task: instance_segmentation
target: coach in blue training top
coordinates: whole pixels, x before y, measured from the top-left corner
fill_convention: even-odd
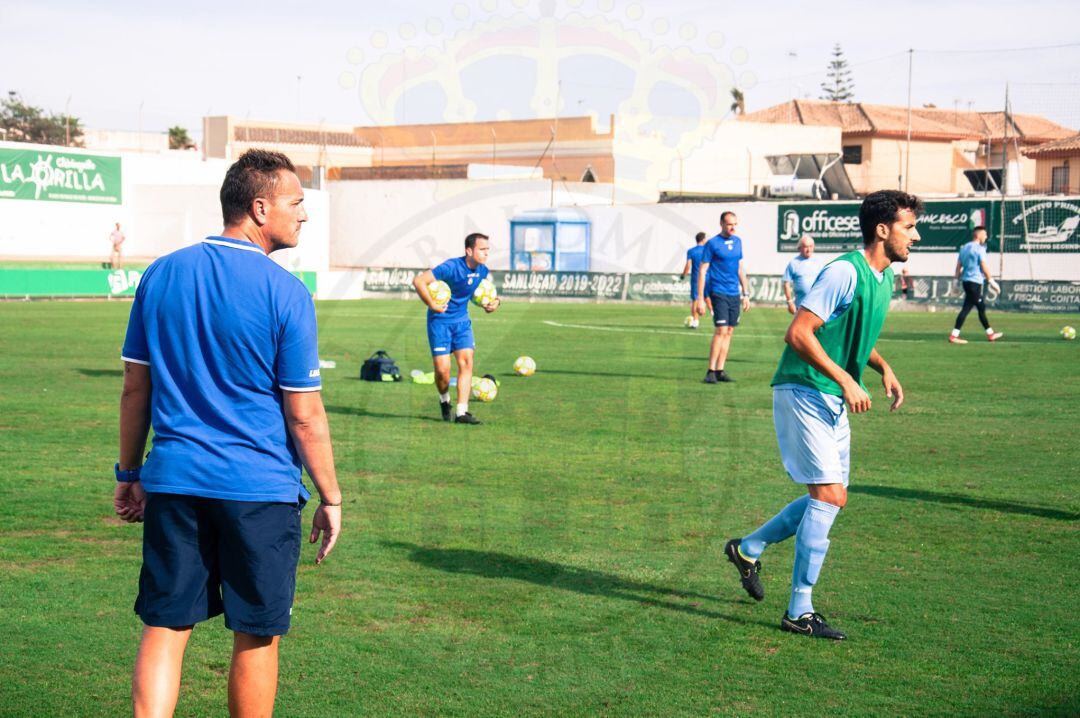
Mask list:
[[[479,284],[489,273],[486,263],[490,248],[489,237],[479,233],[471,233],[464,239],[465,254],[445,261],[432,269],[423,271],[415,277],[413,283],[418,296],[427,306],[427,332],[433,360],[436,387],[439,393],[441,414],[443,421],[451,421],[451,407],[449,391],[451,353],[455,357],[458,367],[457,404],[453,419],[455,423],[477,425],[482,423],[467,410],[471,389],[475,344],[468,307],[472,297]],[[438,305],[431,296],[428,287],[434,281],[444,281],[451,289],[451,298],[447,305]],[[499,307],[501,301],[497,298],[483,307],[485,312],[492,313]]]
[[[224,612],[226,626],[235,633],[229,684],[229,712],[234,715],[271,715],[276,694],[279,638],[288,631],[300,548],[300,513],[309,495],[300,478],[303,463],[322,499],[314,514],[310,542],[322,535],[317,564],[331,552],[341,528],[341,496],[335,474],[328,425],[321,398],[314,305],[305,285],[266,256],[272,251],[296,246],[305,215],[303,189],[287,156],[251,149],[228,170],[220,194],[225,226],[224,233],[163,257],[148,267],[136,292],[123,349],[124,375],[114,507],[124,521],[145,520],[142,567],[135,609],[145,624],[134,671],[132,690],[135,715],[171,715],[177,702],[184,650],[194,625]],[[145,465],[140,466],[150,426],[155,434]]]
[[[705,314],[705,303],[703,297],[708,296],[711,300],[715,330],[710,346],[709,365],[704,381],[710,384],[735,381],[724,370],[733,332],[739,322],[740,310],[748,311],[750,307],[748,285],[742,264],[743,252],[741,239],[734,233],[737,226],[737,217],[733,212],[725,211],[720,218],[721,232],[706,243],[699,274],[697,306],[698,314]]]

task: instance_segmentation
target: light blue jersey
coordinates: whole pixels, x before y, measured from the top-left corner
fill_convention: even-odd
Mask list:
[[[958,261],[962,268],[961,281],[984,284],[984,275],[980,266],[987,256],[986,246],[973,240],[960,247]]]
[[[800,255],[792,259],[785,270],[783,280],[787,282],[791,282],[793,286],[795,307],[799,308],[802,304],[804,299],[809,292],[824,265],[822,261],[815,257],[805,258]]]
[[[842,396],[830,395],[800,384],[788,383],[774,386],[774,425],[783,464],[793,481],[806,484],[833,483],[848,484],[850,461],[850,430],[845,402]],[[827,264],[817,277],[801,306],[827,322],[840,316],[849,309],[853,301],[857,283],[857,274],[852,262],[838,261]],[[876,277],[881,277],[882,273],[871,269]]]

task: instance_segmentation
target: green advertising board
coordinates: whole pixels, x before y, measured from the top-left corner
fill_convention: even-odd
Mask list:
[[[815,203],[780,204],[778,210],[777,250],[783,252],[795,252],[799,238],[805,233],[814,238],[817,251],[826,253],[843,252],[861,248],[863,244],[858,215],[860,202],[822,202]],[[994,226],[996,202],[988,199],[928,201],[917,225],[921,240],[913,249],[918,252],[954,252],[970,239],[972,228],[982,225],[990,228]],[[989,249],[995,250],[995,242],[991,241]],[[991,231],[992,240],[996,235]]]
[[[1025,198],[1006,201],[1004,238],[1007,252],[1080,252],[1080,198]]]
[[[117,205],[122,203],[121,174],[121,158],[65,151],[0,148],[0,199],[73,202]]]
[[[116,270],[82,269],[0,269],[0,297],[13,298],[78,297],[128,297],[133,296],[145,269]],[[293,272],[305,285],[313,295],[316,290],[316,272]]]

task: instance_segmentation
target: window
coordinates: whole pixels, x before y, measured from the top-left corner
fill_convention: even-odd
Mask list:
[[[1066,163],[1062,166],[1052,168],[1051,185],[1051,193],[1056,194],[1064,194],[1068,192],[1069,188],[1069,166],[1067,160]]]
[[[852,145],[850,146],[843,146],[843,163],[857,165],[862,163],[862,145]]]

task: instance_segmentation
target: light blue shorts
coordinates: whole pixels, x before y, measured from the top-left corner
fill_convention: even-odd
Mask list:
[[[850,428],[844,398],[825,394],[805,386],[793,384],[784,384],[773,387],[773,409],[774,423],[783,466],[793,481],[803,484],[827,484],[842,483],[846,488],[849,478],[850,454]]]

